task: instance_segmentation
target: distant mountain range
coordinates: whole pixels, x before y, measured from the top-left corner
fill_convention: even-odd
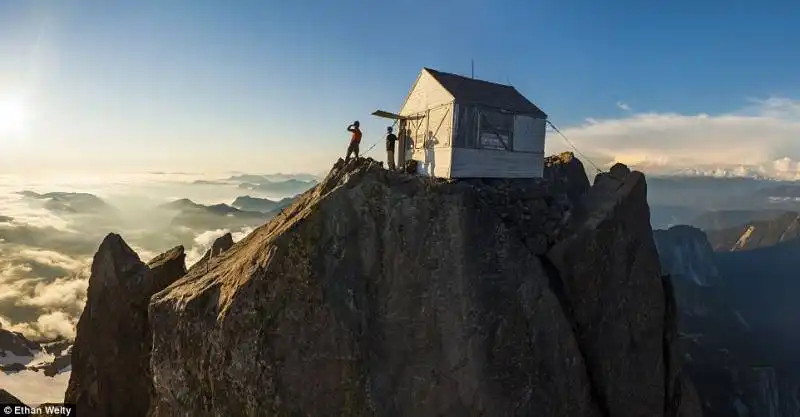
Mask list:
[[[52,211],[74,214],[83,213],[110,213],[116,211],[113,207],[95,195],[87,193],[59,192],[52,192],[41,194],[31,191],[22,191],[17,193],[27,198],[44,201],[44,207]]]
[[[800,267],[800,229],[797,212],[766,210],[724,210],[708,212],[697,218],[697,223],[704,223],[708,229],[704,232],[692,226],[675,226],[667,230],[654,230],[663,270],[674,277],[676,295],[682,314],[680,324],[687,355],[687,369],[706,404],[706,417],[727,416],[797,416],[800,411],[800,362],[796,355],[800,335],[794,330],[800,327],[800,281],[796,278]]]
[[[176,212],[172,220],[171,224],[175,226],[182,226],[197,229],[226,228],[259,225],[269,218],[265,213],[240,210],[236,208],[225,204],[205,205],[199,204],[187,199],[180,199],[175,201],[159,206],[160,209]]]
[[[800,182],[767,180],[740,177],[736,178],[726,178],[683,176],[648,176],[648,201],[651,211],[651,222],[654,228],[667,228],[673,225],[684,224],[694,225],[703,228],[726,228],[763,215],[769,218],[772,214],[790,211],[800,211]],[[708,221],[720,221],[720,224],[713,225]],[[717,212],[710,219],[707,214],[712,212]]]
[[[318,178],[312,175],[308,174],[287,175],[283,174],[261,175],[247,174],[235,175],[223,180],[196,180],[192,182],[193,185],[208,186],[236,186],[241,189],[257,192],[269,195],[294,195],[304,192],[318,183]]]
[[[707,232],[738,227],[754,221],[762,221],[775,219],[788,212],[781,210],[773,210],[767,209],[765,210],[717,210],[706,212],[696,217],[691,224]]]
[[[714,250],[720,252],[739,251],[770,247],[786,242],[797,240],[800,236],[800,215],[796,212],[785,212],[771,219],[762,219],[740,223],[739,225],[723,229],[711,230],[707,232],[709,240],[713,243]]]
[[[227,228],[259,225],[276,215],[278,211],[292,203],[297,197],[290,197],[276,201],[248,196],[241,196],[236,198],[232,205],[223,204],[207,205],[199,204],[185,198],[161,205],[159,209],[177,212],[172,221],[173,225],[181,226],[199,229],[220,228]]]
[[[257,175],[249,174],[234,175],[228,178],[227,181],[238,182],[262,183],[269,182],[278,182],[294,180],[308,183],[313,182],[318,182],[321,177],[310,174],[284,174],[278,173],[276,174]]]
[[[317,184],[317,181],[302,181],[294,179],[276,182],[264,181],[257,183],[246,182],[238,185],[238,188],[253,191],[264,193],[281,194],[297,194],[305,191]]]
[[[284,208],[296,200],[297,196],[284,198],[276,201],[264,198],[260,198],[248,196],[241,196],[236,198],[232,204],[232,206],[241,210],[268,213]]]

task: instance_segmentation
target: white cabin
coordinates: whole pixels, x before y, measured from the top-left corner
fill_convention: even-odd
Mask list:
[[[523,96],[513,87],[423,68],[398,114],[377,110],[373,115],[399,120],[397,157],[399,164],[412,159],[418,161],[419,174],[447,178],[537,178],[543,175],[546,114]]]

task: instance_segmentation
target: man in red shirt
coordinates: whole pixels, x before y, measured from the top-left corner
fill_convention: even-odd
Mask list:
[[[345,161],[346,163],[350,158],[351,153],[355,155],[356,160],[359,156],[359,145],[361,140],[362,134],[359,127],[360,125],[359,121],[355,121],[354,123],[347,127],[347,130],[352,133],[351,140],[347,150]]]

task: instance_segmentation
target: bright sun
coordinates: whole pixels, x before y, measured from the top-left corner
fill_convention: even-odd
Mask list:
[[[25,107],[21,100],[9,99],[0,99],[0,135],[19,133],[24,129],[26,120]]]

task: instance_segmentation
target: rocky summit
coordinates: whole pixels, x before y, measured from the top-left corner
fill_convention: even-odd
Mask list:
[[[64,402],[76,404],[80,414],[86,416],[146,416],[153,393],[149,359],[152,340],[147,318],[147,306],[152,295],[168,286],[186,272],[184,248],[179,246],[155,258],[145,265],[119,235],[111,234],[104,239],[93,260],[86,305],[77,325],[77,333],[71,356],[72,370]]]
[[[568,153],[548,160],[545,178],[536,180],[439,180],[386,171],[380,163],[368,158],[336,163],[326,178],[263,226],[232,246],[227,240],[208,259],[151,297],[146,318],[135,301],[152,294],[147,270],[116,236],[102,246],[95,260],[86,309],[78,330],[78,339],[105,336],[97,345],[85,344],[75,357],[86,358],[72,370],[76,383],[89,398],[87,415],[120,416],[575,416],[604,417],[701,416],[694,388],[684,380],[676,339],[676,314],[670,278],[662,275],[650,227],[644,175],[620,165],[589,183],[580,161]],[[148,382],[153,385],[147,407],[103,408],[97,405],[132,393],[144,397]],[[141,319],[121,323],[121,313]]]

